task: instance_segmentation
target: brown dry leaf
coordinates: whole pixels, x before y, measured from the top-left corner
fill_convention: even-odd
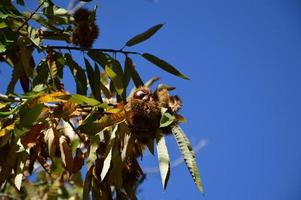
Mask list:
[[[62,135],[59,139],[59,145],[61,154],[61,158],[64,166],[68,171],[72,171],[73,167],[73,163],[72,150],[69,144],[68,144],[66,136],[64,136]]]
[[[47,159],[45,158],[40,154],[38,154],[37,159],[38,161],[48,174],[49,172],[50,174],[50,169],[51,169],[49,164],[47,163]]]
[[[74,156],[73,163],[73,167],[72,172],[75,173],[79,171],[82,167],[84,164],[85,155],[84,154],[80,149],[81,148],[77,148],[75,158]]]
[[[21,137],[21,142],[25,149],[29,149],[36,145],[37,142],[37,138],[42,135],[42,130],[46,128],[46,125],[42,124],[37,124],[33,126],[32,129]]]

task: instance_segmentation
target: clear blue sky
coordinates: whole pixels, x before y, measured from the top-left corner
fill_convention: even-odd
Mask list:
[[[164,58],[190,77],[192,81],[186,81],[164,73],[141,59],[134,58],[138,70],[146,81],[154,75],[161,75],[161,81],[177,87],[176,93],[182,97],[184,104],[182,112],[189,121],[183,127],[193,144],[203,139],[208,139],[208,145],[197,154],[198,165],[201,171],[205,193],[204,197],[198,192],[185,166],[181,165],[172,170],[168,188],[164,193],[161,186],[160,175],[149,175],[142,188],[140,199],[149,200],[155,199],[174,200],[196,199],[219,200],[301,200],[301,194],[301,67],[301,3],[297,0],[193,0],[182,1],[160,0],[155,3],[145,0],[101,0],[97,18],[101,29],[101,36],[95,46],[109,48],[121,48],[127,39],[155,24],[165,22],[165,27],[150,40],[132,49],[143,52],[149,52]],[[173,139],[169,137],[168,144],[172,158],[176,159],[180,154]],[[144,167],[157,167],[157,160],[146,154]],[[5,92],[4,86],[7,82],[6,70],[2,69],[0,91]],[[71,89],[73,81],[71,78],[67,87]]]

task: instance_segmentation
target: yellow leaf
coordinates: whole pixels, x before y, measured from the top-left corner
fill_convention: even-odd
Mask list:
[[[38,103],[54,102],[66,102],[66,100],[61,99],[62,96],[66,96],[67,94],[63,92],[59,91],[57,92],[53,92],[55,93],[48,94],[38,97],[37,102]]]
[[[10,125],[9,125],[4,128],[0,130],[0,137],[2,137],[9,133],[13,130],[14,130],[15,124],[14,123]]]

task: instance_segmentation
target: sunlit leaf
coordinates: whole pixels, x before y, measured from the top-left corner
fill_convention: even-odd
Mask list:
[[[121,96],[122,96],[124,90],[123,83],[121,79],[113,69],[112,69],[108,66],[106,66],[105,69],[105,71],[112,81],[118,94]]]
[[[7,126],[3,128],[1,126],[0,133],[0,138],[6,135],[12,131],[13,129],[14,131],[15,126],[14,122],[13,124]]]
[[[106,176],[108,171],[109,171],[111,165],[112,155],[112,148],[111,148],[104,161],[103,166],[101,173],[101,180],[104,180],[105,176]]]
[[[59,145],[61,156],[62,161],[64,166],[68,171],[72,172],[73,167],[73,163],[72,150],[70,146],[67,141],[67,138],[65,136],[61,136],[59,139]]]
[[[185,79],[189,80],[189,78],[187,77],[170,64],[163,60],[153,55],[148,53],[141,54],[145,59],[159,67],[164,70],[172,74],[182,78]]]
[[[163,134],[162,131],[159,130],[157,133],[156,137],[157,145],[157,153],[159,162],[160,172],[163,187],[165,190],[168,182],[170,170],[170,160],[168,152],[166,145],[165,139]]]
[[[174,125],[172,128],[172,132],[174,135],[177,143],[182,154],[187,167],[196,185],[201,192],[204,192],[203,187],[201,181],[199,170],[197,166],[195,155],[195,154],[189,141],[186,135],[183,131],[178,125]]]
[[[167,112],[164,112],[160,120],[160,128],[166,127],[170,125],[175,122],[176,119],[175,116],[174,116]]]
[[[73,94],[75,95],[72,95],[70,99],[69,100],[69,101],[80,104],[87,104],[93,106],[101,106],[101,102],[100,102],[95,99],[91,98],[78,94]]]
[[[137,35],[129,40],[127,41],[126,46],[130,47],[142,42],[148,39],[156,33],[163,25],[164,24],[160,24],[156,25],[150,28],[146,31]]]
[[[57,134],[58,132],[52,128],[50,128],[45,131],[44,132],[44,140],[47,145],[48,149],[48,150],[50,157],[54,157],[55,155],[56,150],[58,147],[58,140],[60,135]]]

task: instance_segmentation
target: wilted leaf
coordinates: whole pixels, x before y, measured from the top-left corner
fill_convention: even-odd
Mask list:
[[[77,148],[75,156],[73,162],[73,167],[72,172],[75,173],[79,171],[82,167],[84,164],[85,155],[84,154],[79,148]]]
[[[46,127],[44,124],[37,124],[33,126],[30,131],[25,134],[21,137],[21,142],[25,149],[29,149],[36,145],[36,141],[37,143],[37,138],[42,135],[41,131]]]
[[[185,79],[189,80],[189,78],[185,76],[185,75],[180,72],[174,67],[165,61],[153,55],[146,53],[142,54],[142,55],[145,59],[159,67],[164,70],[172,74],[182,78]]]
[[[201,181],[199,170],[197,166],[197,165],[194,152],[189,141],[187,137],[183,131],[178,125],[174,125],[172,128],[172,132],[174,135],[177,143],[182,154],[187,167],[194,181],[198,188],[201,192],[204,192],[203,187]]]
[[[61,158],[65,168],[69,171],[72,172],[73,167],[73,163],[72,150],[67,141],[67,138],[64,136],[60,136],[59,141],[59,145],[61,154]]]
[[[170,170],[170,160],[168,152],[166,145],[165,139],[163,134],[162,131],[158,130],[156,135],[157,147],[157,152],[159,163],[161,178],[163,187],[165,190],[168,182]]]
[[[187,121],[185,117],[179,114],[176,114],[175,116],[178,121],[182,123],[186,123]]]
[[[163,25],[164,24],[159,24],[157,25],[156,25],[150,28],[146,31],[137,35],[129,40],[128,42],[127,40],[126,46],[130,47],[142,42],[148,39],[156,33]]]
[[[44,140],[48,147],[48,150],[50,157],[54,157],[55,155],[56,150],[58,146],[58,142],[60,134],[59,136],[58,133],[60,132],[54,132],[56,131],[52,128],[50,128],[45,131],[44,132]]]

